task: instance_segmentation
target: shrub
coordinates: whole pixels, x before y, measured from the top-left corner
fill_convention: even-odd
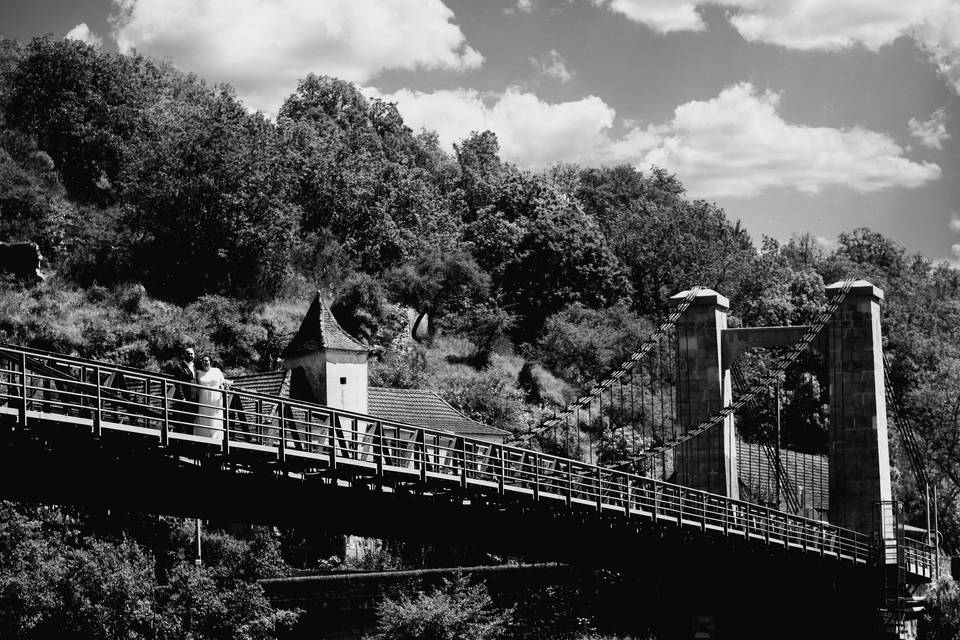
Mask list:
[[[534,353],[550,369],[571,383],[582,385],[599,379],[640,345],[651,332],[651,326],[631,312],[626,304],[621,303],[604,309],[590,309],[578,304],[572,304],[547,319],[542,333],[534,348]]]
[[[526,408],[523,401],[523,392],[515,386],[509,375],[498,367],[493,366],[485,370],[440,380],[440,392],[444,399],[461,412],[473,419],[483,423],[515,431],[523,422],[523,415]]]
[[[928,640],[935,640],[960,637],[960,586],[951,578],[945,577],[933,584],[927,595],[927,604],[921,618],[919,626],[919,637]]]
[[[403,595],[396,599],[386,599],[377,609],[378,622],[377,631],[369,640],[491,640],[505,636],[512,619],[512,610],[502,610],[494,607],[484,584],[471,585],[466,577],[458,574],[451,580],[445,580],[442,586],[427,594],[421,593],[415,596]]]
[[[413,389],[425,387],[427,382],[427,374],[426,355],[424,349],[418,345],[408,345],[398,349],[387,351],[380,360],[373,363],[369,370],[369,385],[374,386],[392,388]]]

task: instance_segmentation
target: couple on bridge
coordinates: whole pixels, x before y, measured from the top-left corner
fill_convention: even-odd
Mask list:
[[[172,422],[188,433],[221,442],[223,438],[224,389],[229,388],[231,381],[226,379],[220,369],[212,365],[212,359],[208,354],[200,357],[199,366],[194,364],[196,356],[194,347],[186,346],[182,350],[180,359],[171,369],[171,375],[177,380],[173,392]]]

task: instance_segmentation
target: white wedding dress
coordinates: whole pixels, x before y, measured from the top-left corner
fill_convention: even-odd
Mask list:
[[[222,391],[224,387],[225,379],[221,370],[215,367],[211,367],[206,371],[198,371],[197,378],[197,383],[202,386],[199,392],[199,406],[195,430],[195,435],[206,437],[221,443],[223,439],[223,413],[224,395]]]

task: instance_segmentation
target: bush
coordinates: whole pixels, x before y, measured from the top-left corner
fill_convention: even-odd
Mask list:
[[[630,311],[626,304],[621,303],[604,309],[589,309],[580,304],[572,304],[547,319],[542,333],[534,348],[534,354],[551,370],[573,384],[584,386],[599,379],[641,345],[645,338],[651,334],[653,327]]]
[[[272,607],[256,579],[282,571],[277,540],[268,529],[253,529],[247,541],[211,531],[204,539],[207,565],[196,568],[190,558],[191,538],[183,526],[151,540],[170,569],[131,537],[94,537],[85,533],[98,530],[96,519],[56,507],[26,507],[0,501],[0,637],[12,639],[59,638],[170,640],[180,638],[268,640],[292,625],[298,613]]]
[[[387,302],[385,292],[380,282],[365,274],[355,274],[348,281],[331,306],[331,311],[341,326],[348,334],[369,345],[387,346],[401,333],[406,329],[406,316],[394,306]]]
[[[376,387],[411,389],[425,388],[427,381],[426,353],[420,345],[409,345],[398,349],[386,352],[379,361],[373,363],[369,370],[369,385]]]
[[[466,577],[459,574],[451,580],[444,580],[444,584],[428,594],[421,593],[415,596],[403,595],[397,599],[386,599],[377,609],[378,622],[377,631],[369,640],[491,640],[505,636],[512,619],[512,610],[495,609],[484,584],[471,585]]]
[[[948,576],[941,579],[932,585],[927,595],[927,604],[921,618],[919,626],[919,637],[925,640],[932,640],[951,639],[960,637],[960,586]]]
[[[443,398],[462,413],[477,421],[509,430],[515,430],[524,422],[523,415],[526,409],[523,392],[512,382],[510,374],[495,366],[485,370],[440,380],[439,390]]]

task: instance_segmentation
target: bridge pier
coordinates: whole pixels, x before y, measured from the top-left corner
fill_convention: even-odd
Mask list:
[[[722,367],[721,334],[727,327],[728,299],[711,289],[701,289],[676,324],[677,342],[676,416],[684,433],[693,429],[732,401],[731,373]],[[721,428],[710,429],[677,447],[674,458],[675,480],[677,484],[720,494],[735,499],[739,499],[734,421],[732,414],[724,422]],[[681,292],[671,298],[671,305],[678,306],[684,302],[689,292]]]

